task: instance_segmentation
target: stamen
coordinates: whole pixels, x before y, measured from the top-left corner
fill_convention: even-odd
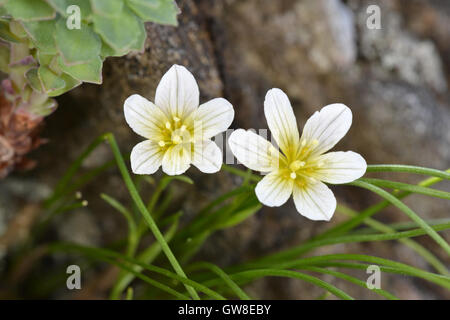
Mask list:
[[[174,145],[175,144],[178,144],[182,142],[182,140],[180,136],[176,135],[175,135],[172,140],[173,140]]]
[[[165,142],[163,141],[159,141],[158,144],[160,147],[164,147],[165,146]]]
[[[297,176],[295,172],[291,172],[290,174],[290,178],[292,179],[296,179]]]
[[[187,125],[182,125],[180,129],[181,131],[185,131],[187,127],[185,126]]]
[[[305,162],[303,161],[295,160],[297,161],[292,162],[289,167],[293,172],[297,171],[298,170],[302,167],[305,166]]]
[[[176,122],[179,122],[181,119],[175,116],[174,118],[173,116],[173,120]]]
[[[169,121],[168,120],[165,124],[165,126],[167,129],[171,129],[171,125]]]

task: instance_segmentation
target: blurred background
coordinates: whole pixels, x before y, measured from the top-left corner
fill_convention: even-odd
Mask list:
[[[450,1],[443,0],[177,0],[181,11],[178,28],[150,24],[146,26],[148,36],[145,52],[107,60],[103,74],[104,82],[102,86],[84,85],[58,98],[59,109],[47,119],[42,135],[49,142],[30,155],[38,164],[32,171],[16,172],[0,182],[0,298],[105,298],[114,280],[110,268],[96,268],[83,275],[84,290],[75,294],[51,285],[51,279],[36,280],[42,270],[54,270],[64,276],[67,263],[64,257],[39,259],[39,252],[34,251],[23,261],[15,261],[12,254],[39,216],[41,201],[49,195],[54,185],[75,158],[100,134],[111,131],[116,135],[123,152],[129,152],[139,139],[126,125],[123,115],[123,101],[131,94],[138,93],[152,100],[160,78],[173,63],[185,65],[194,75],[199,83],[202,102],[221,95],[233,104],[237,114],[232,128],[267,128],[262,108],[265,94],[272,87],[282,88],[290,97],[300,129],[313,112],[330,103],[342,102],[353,110],[353,125],[348,135],[336,146],[335,150],[353,150],[363,155],[369,164],[388,163],[419,165],[446,170],[450,165],[450,95],[448,91],[450,76]],[[201,250],[198,257],[225,266],[244,261],[294,245],[344,220],[345,216],[336,213],[331,222],[311,222],[297,213],[291,201],[281,208],[265,208],[241,225],[214,235]],[[112,167],[81,192],[90,205],[69,212],[54,220],[46,238],[102,246],[124,237],[127,230],[122,218],[100,199],[100,192],[106,192],[127,204],[131,202],[117,170]],[[183,209],[185,222],[207,202],[241,182],[225,172],[214,175],[204,175],[191,168],[187,174],[196,182],[195,186],[178,183],[173,190],[172,210]],[[317,253],[355,253],[375,255],[430,269],[424,261],[408,248],[397,242],[380,242],[367,244],[351,244],[321,248]],[[250,294],[265,299],[305,299],[318,297],[322,291],[303,282],[276,278],[257,281],[247,289]],[[449,292],[419,280],[383,274],[381,287],[404,299],[449,299]],[[417,195],[405,201],[424,219],[448,218],[450,210],[448,202]],[[340,202],[356,210],[361,210],[379,200],[375,195],[349,187],[332,187]],[[103,145],[88,158],[82,170],[94,168],[113,158],[108,146]],[[391,208],[378,214],[377,218],[386,223],[408,221],[403,213]],[[443,251],[428,237],[419,237],[418,241],[450,266],[450,262]],[[345,290],[350,294],[363,299],[378,298],[367,290],[353,286]],[[373,4],[380,8],[381,29],[373,28],[374,18]],[[412,184],[418,182],[422,177],[386,175]],[[346,287],[347,283],[330,277],[335,286]],[[353,274],[362,278],[368,277],[362,270]],[[441,184],[441,188],[449,191],[449,185]],[[449,232],[442,234],[450,242]]]

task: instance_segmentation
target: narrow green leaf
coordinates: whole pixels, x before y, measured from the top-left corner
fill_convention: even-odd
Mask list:
[[[319,273],[326,274],[342,279],[357,285],[363,288],[368,289],[367,287],[367,283],[356,278],[348,275],[344,273],[332,270],[330,270],[323,268],[311,266],[304,266],[299,268],[303,269],[301,270],[306,270]],[[398,300],[398,298],[385,290],[375,288],[370,290],[390,300]]]
[[[251,298],[233,281],[229,275],[225,273],[222,269],[215,265],[211,263],[205,262],[199,262],[191,266],[193,270],[201,268],[205,268],[210,270],[214,273],[218,275],[230,288],[240,299],[245,300],[251,300]]]
[[[139,194],[132,180],[114,136],[110,133],[104,136],[106,141],[108,141],[115,158],[118,167],[123,179],[132,198],[148,225],[153,234],[161,246],[163,251],[177,274],[181,277],[186,277],[186,276],[181,266],[171,250],[151,215],[148,211]],[[193,287],[186,285],[186,288],[190,294],[195,299],[200,299],[197,293]]]
[[[367,172],[401,172],[419,174],[450,180],[450,173],[443,171],[435,169],[421,167],[417,166],[403,165],[393,165],[389,164],[387,165],[384,164],[380,165],[367,165]]]
[[[443,191],[425,187],[398,182],[388,180],[369,178],[360,178],[360,180],[377,186],[387,188],[399,190],[406,191],[419,194],[450,200],[450,193]]]
[[[422,228],[426,231],[429,236],[433,239],[444,249],[446,253],[450,255],[450,246],[440,235],[412,210],[401,201],[397,198],[391,194],[380,188],[363,181],[358,180],[349,184],[367,189],[375,193],[384,198],[405,213],[409,218],[417,223]]]

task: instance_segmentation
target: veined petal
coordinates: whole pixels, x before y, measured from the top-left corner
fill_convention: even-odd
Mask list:
[[[324,154],[318,157],[317,160],[322,166],[314,171],[314,177],[319,180],[333,184],[338,184],[351,182],[363,176],[366,171],[367,165],[363,157],[357,153],[350,151],[346,152],[332,152]]]
[[[171,118],[176,117],[183,119],[199,107],[199,89],[196,81],[192,74],[183,66],[173,65],[163,76],[156,90],[155,100],[155,104],[164,111],[167,117]]]
[[[273,207],[277,207],[282,205],[288,200],[292,193],[294,181],[286,177],[278,171],[273,171],[264,177],[257,185],[255,189],[256,196],[260,202],[267,206]]]
[[[309,148],[309,156],[313,156],[321,154],[329,150],[333,147],[343,138],[350,128],[352,121],[352,113],[350,109],[343,104],[332,104],[322,108],[319,112],[315,112],[307,121],[304,128],[301,139],[300,138],[302,147]]]
[[[187,148],[182,145],[184,144],[179,144],[170,147],[166,150],[164,156],[162,160],[162,168],[165,173],[169,175],[178,175],[182,174],[187,171],[190,166],[191,162],[191,156],[192,152]]]
[[[151,102],[136,93],[125,100],[124,107],[124,113],[126,121],[134,132],[148,139],[155,141],[161,140],[162,134],[162,125],[167,121],[164,113]]]
[[[317,221],[322,220],[329,221],[335,212],[336,206],[336,199],[332,191],[323,183],[319,181],[315,181],[314,183],[309,183],[305,186],[301,186],[295,183],[293,190],[293,196],[295,205],[298,212],[309,219]]]
[[[287,157],[290,157],[297,149],[299,141],[299,133],[295,115],[289,100],[286,94],[282,90],[274,88],[267,92],[264,103],[264,113],[270,130],[281,149]]]
[[[195,113],[194,118],[194,133],[197,129],[201,131],[201,135],[204,139],[208,139],[228,129],[232,122],[234,118],[234,113],[233,106],[226,99],[222,98],[216,98],[200,106]],[[198,136],[196,133],[194,136]]]
[[[262,137],[251,131],[246,131],[242,129],[238,129],[231,134],[228,140],[229,145],[233,154],[237,159],[241,163],[252,170],[264,172],[269,172],[278,169],[281,155],[279,151],[268,141]]]
[[[223,160],[222,157],[222,153],[219,147],[214,142],[210,140],[194,143],[194,153],[192,163],[195,166],[201,171],[205,173],[213,173],[218,172],[221,168]]]
[[[138,174],[152,174],[156,172],[161,165],[164,154],[161,150],[157,143],[155,143],[149,140],[146,140],[136,145],[132,150],[130,158],[131,165],[133,173]]]

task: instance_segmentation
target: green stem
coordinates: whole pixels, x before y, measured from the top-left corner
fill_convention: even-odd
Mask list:
[[[239,176],[243,178],[247,178],[252,181],[257,182],[261,180],[261,177],[257,175],[253,174],[249,174],[249,172],[224,164],[222,166],[222,170],[233,174]]]
[[[379,187],[405,191],[429,196],[434,197],[450,200],[450,193],[443,191],[425,187],[398,182],[387,180],[371,178],[360,178],[359,180],[375,185]]]
[[[367,172],[401,172],[419,174],[440,178],[447,180],[450,180],[450,173],[443,171],[435,169],[421,167],[417,166],[404,165],[383,164],[379,165],[367,165]]]
[[[384,198],[395,206],[401,210],[411,219],[416,222],[419,226],[425,230],[428,235],[432,238],[444,249],[446,253],[450,255],[450,247],[448,243],[432,228],[423,220],[412,210],[396,197],[382,189],[378,187],[363,181],[358,180],[348,184],[359,187],[364,188],[375,193]]]
[[[429,251],[423,246],[412,239],[406,238],[400,238],[396,240],[401,242],[405,245],[409,247],[424,258],[425,260],[439,272],[444,275],[450,275],[446,267],[434,254]],[[370,218],[364,219],[364,223],[375,230],[382,232],[387,234],[396,232],[396,229],[391,226],[386,225],[376,220]],[[359,214],[355,211],[342,205],[338,205],[337,210],[351,217],[355,217]],[[413,221],[411,228],[418,226]],[[436,225],[432,225],[433,229]]]
[[[179,276],[187,278],[182,268],[175,257],[155,222],[149,213],[138,192],[132,180],[113,134],[109,133],[104,136],[105,140],[109,142],[111,148],[124,181],[134,202],[143,216],[156,239],[159,242],[162,249],[175,271]],[[194,288],[186,285],[186,288],[193,299],[199,300],[200,299]]]

